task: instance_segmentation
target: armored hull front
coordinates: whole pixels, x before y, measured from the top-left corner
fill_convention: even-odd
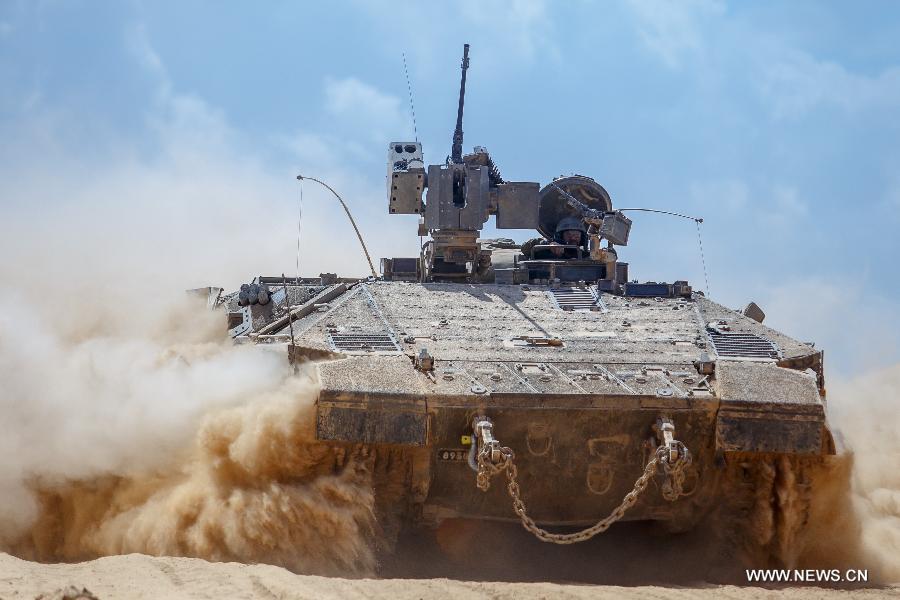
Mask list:
[[[288,295],[308,299],[291,309],[296,319],[289,325],[276,308],[259,322],[257,342],[288,343],[293,328],[292,359],[313,359],[321,386],[317,407],[317,437],[324,442],[404,451],[405,460],[396,464],[407,490],[400,502],[409,521],[432,526],[447,518],[517,520],[502,484],[483,492],[476,488],[470,454],[475,416],[491,418],[496,436],[515,452],[520,488],[530,516],[543,525],[583,525],[597,521],[620,503],[660,444],[657,423],[666,418],[692,455],[680,498],[671,502],[660,494],[667,481],[661,472],[624,518],[667,521],[676,529],[692,525],[722,498],[723,475],[730,462],[777,456],[823,457],[836,451],[825,420],[821,352],[694,293],[683,297],[631,297],[600,293],[595,286],[559,286],[385,282],[372,280],[315,286],[288,286]]]

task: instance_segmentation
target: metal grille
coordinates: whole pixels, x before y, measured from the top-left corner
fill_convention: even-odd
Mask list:
[[[569,311],[578,310],[601,310],[603,306],[602,302],[596,295],[593,288],[566,287],[551,289],[548,293],[555,306],[563,310]]]
[[[329,336],[332,347],[337,351],[352,353],[374,353],[378,352],[397,353],[400,349],[393,337],[389,334],[385,333],[331,333]]]
[[[754,358],[773,359],[779,358],[779,351],[776,345],[769,340],[753,334],[738,332],[722,332],[711,329],[707,332],[717,354],[721,357]]]

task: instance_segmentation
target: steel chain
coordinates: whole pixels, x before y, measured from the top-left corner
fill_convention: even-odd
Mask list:
[[[513,502],[513,510],[519,517],[524,528],[542,541],[563,545],[583,542],[605,531],[622,517],[637,501],[648,485],[650,480],[655,474],[659,465],[663,465],[668,478],[662,489],[663,497],[669,501],[673,501],[683,494],[684,469],[691,461],[690,452],[679,442],[679,456],[674,465],[669,465],[669,449],[665,446],[659,446],[636,481],[632,490],[625,495],[621,503],[607,516],[588,528],[569,534],[556,534],[541,528],[527,513],[526,505],[522,499],[514,453],[509,447],[501,447],[495,440],[492,444],[480,447],[477,457],[478,470],[476,477],[477,487],[483,491],[488,491],[493,476],[505,470],[507,478],[507,491]],[[499,460],[493,461],[492,456],[499,456]]]
[[[679,459],[672,465],[666,456],[662,462],[664,470],[667,476],[667,480],[662,487],[662,494],[665,499],[671,502],[677,500],[680,496],[684,495],[683,488],[686,467],[692,462],[691,454],[682,442],[677,442]]]

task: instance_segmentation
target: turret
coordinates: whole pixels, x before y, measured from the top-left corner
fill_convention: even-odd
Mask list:
[[[424,248],[416,278],[437,281],[474,281],[490,267],[490,250],[483,250],[477,241],[480,231],[491,215],[496,215],[496,228],[501,229],[533,229],[537,226],[539,184],[535,182],[506,182],[484,147],[476,147],[471,154],[462,155],[463,132],[462,128],[466,74],[469,65],[468,44],[464,48],[456,126],[454,131],[451,155],[444,164],[424,166],[422,148],[418,142],[391,142],[388,154],[388,176],[389,210],[391,214],[420,214],[420,234],[431,236]],[[390,262],[382,265],[395,272]]]
[[[619,291],[627,277],[627,264],[619,263],[613,245],[626,245],[631,223],[621,212],[614,211],[606,189],[589,177],[575,176],[558,179],[541,189],[537,182],[506,182],[485,148],[476,145],[472,153],[463,155],[463,120],[467,70],[469,66],[469,47],[466,43],[463,53],[456,124],[452,138],[452,150],[443,164],[424,165],[422,144],[415,142],[392,142],[388,149],[388,204],[390,214],[419,214],[419,236],[429,237],[419,258],[382,259],[382,272],[387,279],[415,281],[497,282],[516,283],[566,281],[597,281],[601,290]],[[534,255],[521,255],[517,246],[479,244],[479,234],[491,215],[495,215],[497,229],[539,230],[545,238],[552,240],[557,226],[564,218],[581,220],[589,243],[584,252],[576,247],[576,256],[559,260],[535,259]],[[605,249],[600,246],[600,239],[608,241]]]

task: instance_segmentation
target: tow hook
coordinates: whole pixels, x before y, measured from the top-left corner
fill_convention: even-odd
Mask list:
[[[490,486],[490,478],[507,468],[513,459],[514,455],[511,449],[501,446],[499,441],[493,436],[493,422],[485,416],[476,416],[473,421],[473,428],[474,434],[470,451],[470,465],[476,472],[476,483],[478,488],[483,491],[487,491]]]
[[[657,421],[657,431],[662,445],[668,449],[669,457],[669,463],[674,464],[678,461],[680,454],[680,448],[683,448],[683,444],[674,439],[674,425],[671,420],[665,417],[660,417]]]
[[[663,452],[667,459],[662,461],[662,467],[667,476],[666,480],[662,487],[662,495],[666,500],[673,501],[683,495],[683,486],[685,478],[685,471],[692,461],[691,454],[683,443],[674,438],[674,425],[669,417],[659,417],[655,426],[656,432],[661,444],[656,453]]]

